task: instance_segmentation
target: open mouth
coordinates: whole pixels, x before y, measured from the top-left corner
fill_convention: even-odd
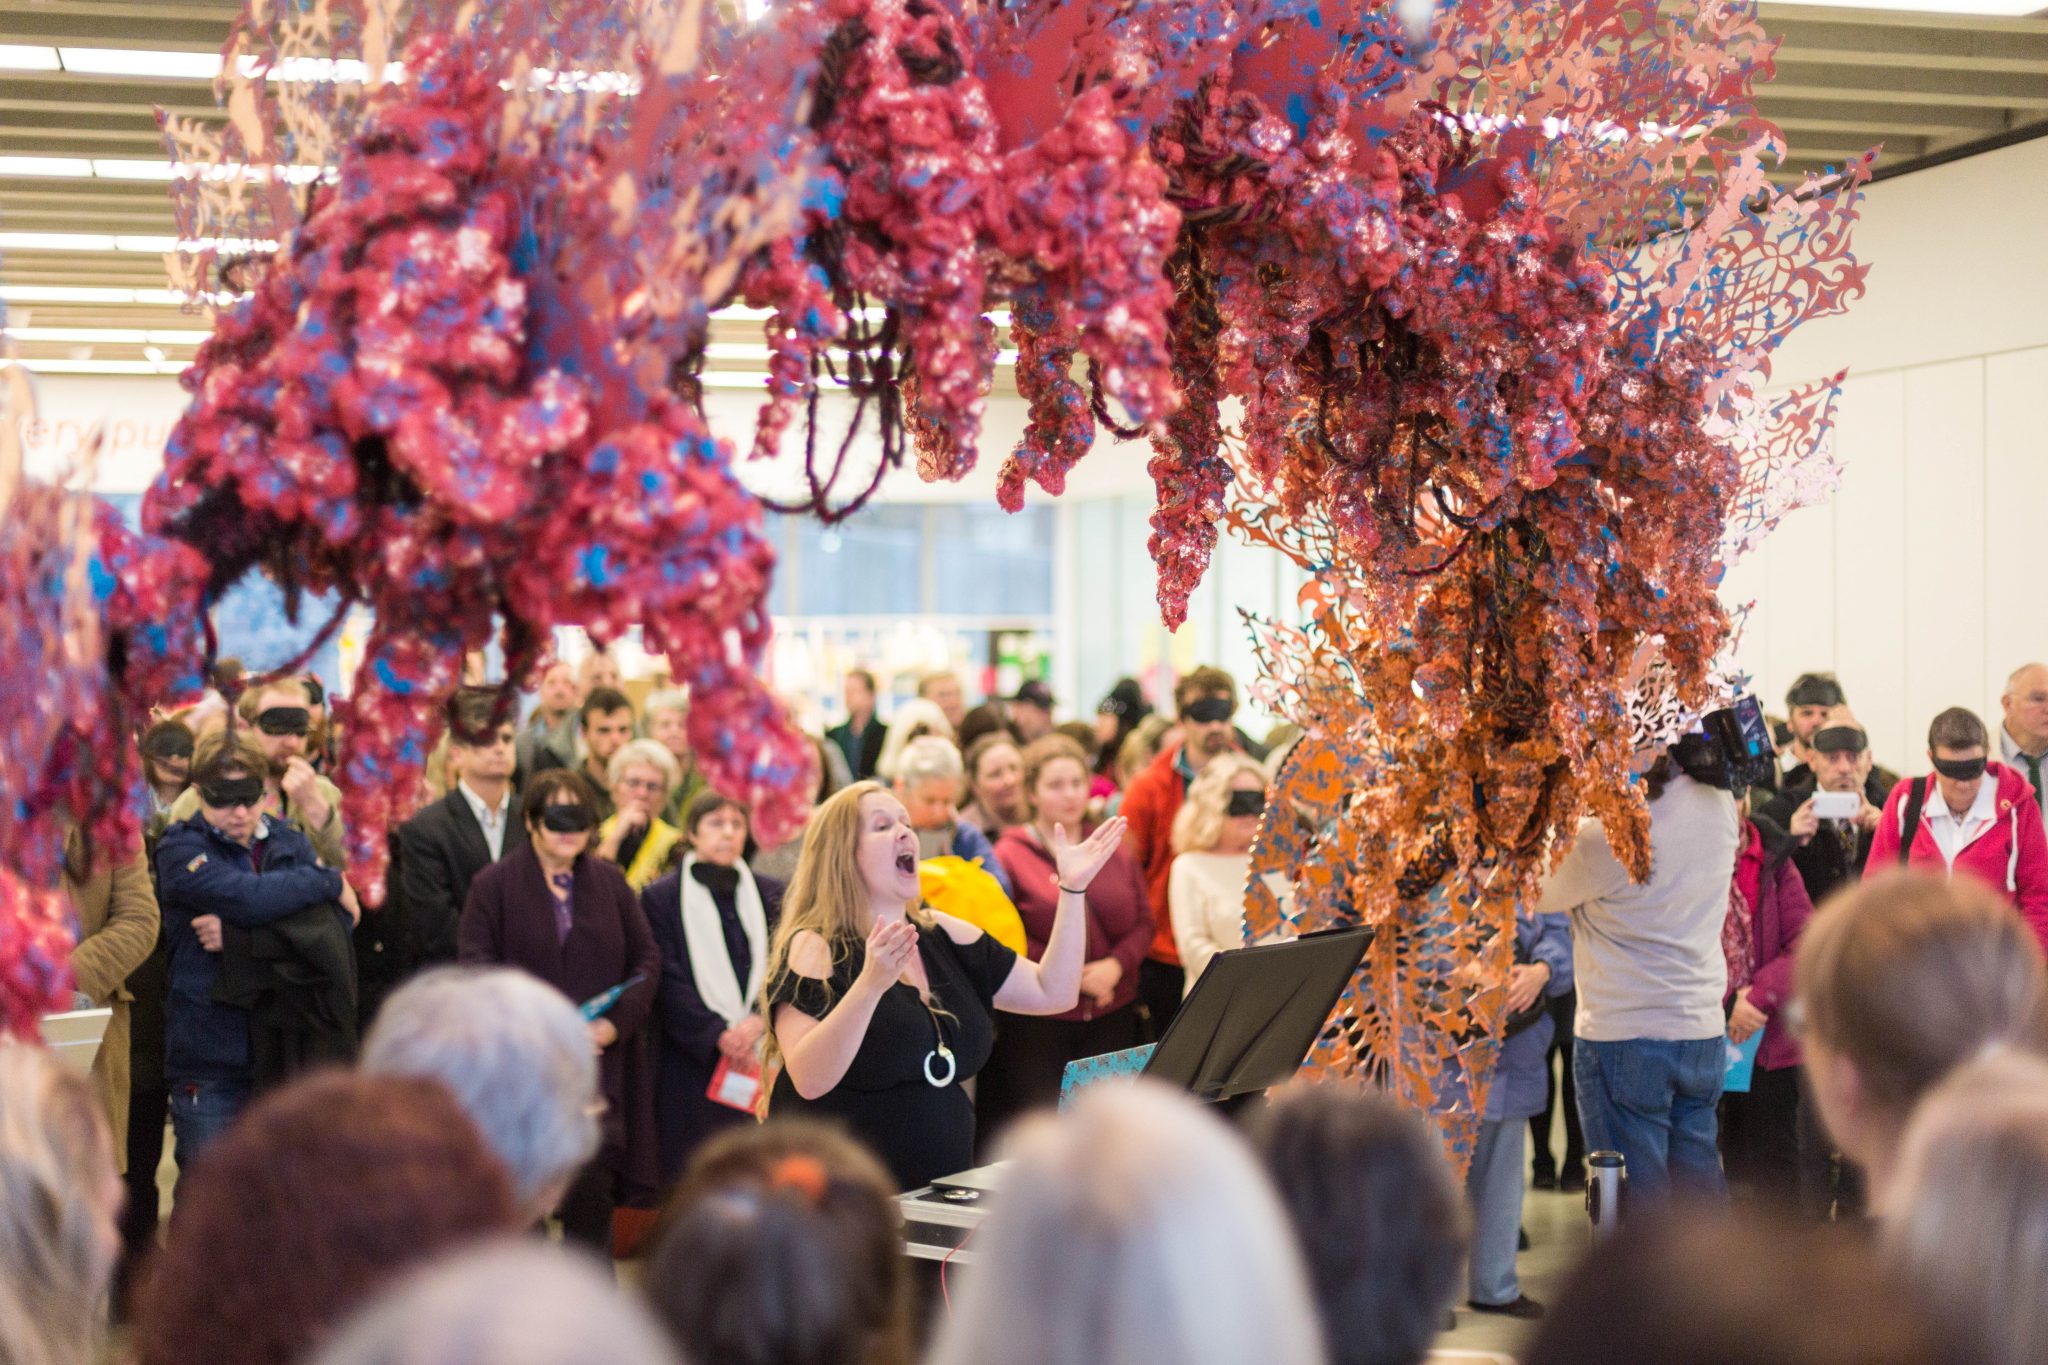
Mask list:
[[[905,851],[898,854],[896,860],[898,871],[906,875],[915,875],[917,868],[917,859],[915,851]]]

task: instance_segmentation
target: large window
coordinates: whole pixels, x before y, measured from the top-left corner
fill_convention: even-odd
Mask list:
[[[1054,511],[1037,505],[1013,514],[979,504],[877,504],[832,527],[804,517],[770,516],[766,531],[780,554],[771,610],[786,618],[936,616],[1008,621],[1043,618],[1052,614]]]

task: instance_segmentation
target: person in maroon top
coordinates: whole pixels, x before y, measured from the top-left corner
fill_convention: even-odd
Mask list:
[[[1003,1016],[992,1055],[977,1086],[977,1129],[985,1151],[1006,1121],[1029,1109],[1057,1103],[1064,1067],[1073,1060],[1138,1046],[1147,1039],[1137,1001],[1139,968],[1153,939],[1154,919],[1140,866],[1124,846],[1115,852],[1085,892],[1087,936],[1079,1002],[1075,1009],[1053,1017]],[[1072,830],[1084,822],[1091,780],[1086,756],[1074,739],[1055,734],[1037,740],[1024,749],[1024,788],[1031,821],[1003,832],[995,854],[1011,881],[1032,959],[1041,956],[1052,929],[1058,892],[1050,836],[1056,824]]]
[[[648,1024],[661,974],[661,956],[645,914],[618,867],[590,855],[596,821],[596,793],[580,774],[553,768],[531,779],[522,806],[531,841],[479,873],[472,883],[457,929],[459,961],[518,967],[549,983],[581,1007],[623,984],[628,989],[588,1024],[599,1065],[605,1110],[599,1154],[574,1181],[558,1207],[565,1238],[608,1253],[614,1206],[651,1203],[657,1184],[652,1071]]]

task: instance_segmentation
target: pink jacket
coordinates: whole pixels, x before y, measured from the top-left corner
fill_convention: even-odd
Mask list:
[[[1765,1070],[1778,1070],[1802,1064],[1800,1043],[1789,1024],[1785,1008],[1792,997],[1794,963],[1798,941],[1814,908],[1792,857],[1789,837],[1776,830],[1765,836],[1752,821],[1749,837],[1761,839],[1763,851],[1758,901],[1753,910],[1753,973],[1749,986],[1751,1004],[1769,1016],[1755,1063]]]
[[[1957,854],[1954,866],[2001,891],[2012,902],[2043,944],[2048,949],[2048,834],[2028,781],[2015,770],[1993,760],[1987,764],[1986,780],[1995,782],[1995,821]],[[1896,784],[1887,800],[1874,835],[1864,874],[1867,879],[1897,864],[1902,843],[1910,849],[1909,865],[1941,869],[1945,860],[1924,815],[1909,839],[1904,827],[1906,805],[1915,784],[1933,784],[1932,775]],[[1928,802],[1941,800],[1938,791],[1930,791]]]

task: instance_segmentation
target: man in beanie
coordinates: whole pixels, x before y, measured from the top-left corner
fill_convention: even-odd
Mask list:
[[[1788,691],[1786,701],[1789,736],[1783,747],[1794,765],[1785,770],[1777,786],[1786,789],[1803,785],[1810,791],[1814,784],[1811,762],[1810,742],[1833,708],[1845,705],[1846,699],[1838,682],[1830,673],[1808,673],[1800,676]]]
[[[1818,726],[1810,730],[1805,744],[1811,760],[1789,775],[1778,793],[1759,809],[1756,816],[1801,839],[1792,856],[1811,899],[1817,905],[1834,889],[1859,879],[1867,862],[1878,817],[1898,777],[1873,765],[1866,731],[1845,704],[1827,710]],[[1861,808],[1851,821],[1816,821],[1810,818],[1816,791],[1861,794]]]

